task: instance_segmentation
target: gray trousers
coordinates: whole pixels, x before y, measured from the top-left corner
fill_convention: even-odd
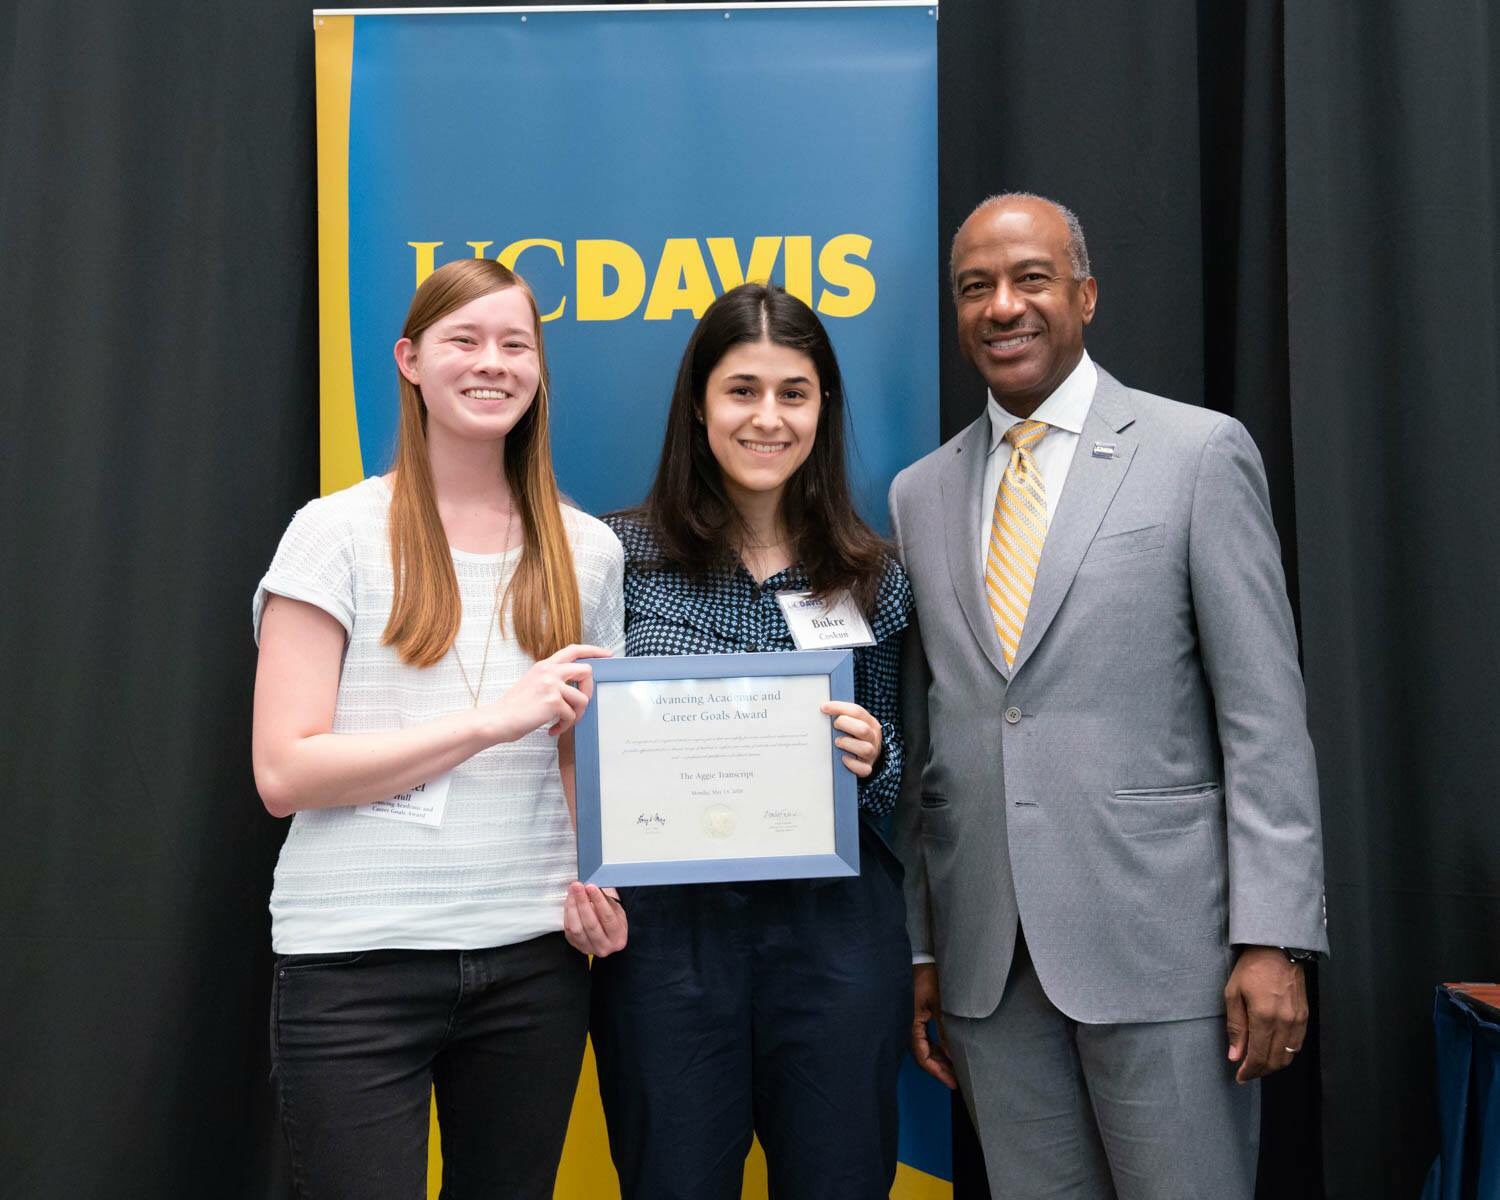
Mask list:
[[[1052,1005],[1043,990],[1021,937],[999,1008],[982,1020],[945,1015],[944,1026],[963,1097],[982,1144],[992,1200],[1253,1200],[1259,1131],[1259,1083],[1235,1084],[1222,1017],[1138,1024],[1086,1025],[1071,1020]]]

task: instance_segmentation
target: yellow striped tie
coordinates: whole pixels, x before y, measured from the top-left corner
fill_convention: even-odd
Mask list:
[[[1013,665],[1024,625],[1048,523],[1044,483],[1031,450],[1050,429],[1046,422],[1020,421],[1004,433],[1004,440],[1014,448],[996,493],[985,572],[987,598],[1007,666]]]

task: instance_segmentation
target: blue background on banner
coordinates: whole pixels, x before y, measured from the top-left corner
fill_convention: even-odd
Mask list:
[[[886,529],[885,492],[892,475],[938,442],[937,392],[936,41],[932,9],[685,9],[658,10],[361,14],[355,24],[348,147],[350,336],[361,456],[366,474],[387,469],[395,428],[395,374],[390,352],[416,282],[417,242],[438,243],[436,265],[475,254],[467,242],[489,242],[488,257],[519,239],[544,238],[562,243],[565,265],[546,249],[529,249],[517,263],[546,314],[566,298],[564,314],[543,326],[553,384],[553,447],[562,486],[583,508],[597,513],[639,501],[653,473],[677,362],[696,318],[681,309],[668,321],[643,317],[666,239],[695,238],[716,293],[724,289],[704,238],[733,238],[743,268],[756,237],[810,238],[813,302],[846,288],[821,276],[818,253],[832,236],[858,233],[872,242],[865,266],[876,280],[873,304],[853,317],[824,316],[845,373],[857,500],[866,518]],[[647,296],[629,317],[579,322],[576,241],[605,238],[630,245],[643,261]],[[907,1060],[901,1076],[901,1161],[939,1179],[952,1179],[947,1092]],[[784,243],[771,276],[785,282]]]
[[[921,1070],[909,1055],[903,1061],[898,1083],[900,1122],[898,1138],[898,1161],[940,1179],[951,1181],[953,1177],[952,1156],[951,1093],[941,1084]]]
[[[613,239],[631,245],[644,261],[648,296],[666,238],[697,238],[717,293],[720,280],[702,238],[733,237],[743,266],[756,236],[810,236],[815,303],[824,291],[817,253],[834,235],[856,233],[872,239],[866,265],[877,281],[874,302],[857,317],[824,317],[841,360],[853,429],[857,502],[868,519],[886,529],[884,490],[894,473],[937,442],[936,48],[930,9],[832,9],[514,13],[360,16],[356,26],[350,118],[349,199],[351,335],[358,422],[365,472],[385,470],[394,432],[395,384],[390,352],[415,284],[415,242],[440,242],[436,264],[474,255],[467,241],[490,241],[489,256],[522,237],[561,241],[567,266],[544,248],[525,252],[516,267],[532,283],[544,314],[567,296],[565,315],[543,325],[554,388],[554,452],[563,489],[594,513],[638,501],[652,475],[676,365],[695,318],[681,310],[670,320],[645,320],[646,301],[629,317],[611,321],[577,321],[576,239]],[[783,280],[784,254],[778,254],[772,278]]]

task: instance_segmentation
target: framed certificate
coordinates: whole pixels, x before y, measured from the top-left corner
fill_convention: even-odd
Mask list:
[[[600,885],[637,885],[858,875],[858,785],[833,743],[836,732],[820,704],[853,698],[852,657],[846,649],[798,652],[593,659],[594,698],[575,728],[579,878]]]

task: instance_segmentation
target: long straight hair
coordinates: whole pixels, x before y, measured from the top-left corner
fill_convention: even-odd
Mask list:
[[[810,456],[789,479],[782,500],[782,517],[813,592],[821,596],[847,588],[864,611],[872,613],[890,547],[856,513],[847,484],[844,435],[845,405],[841,374],[830,339],[817,315],[802,301],[773,285],[747,283],[728,291],[709,306],[688,341],[677,373],[658,470],[648,496],[636,513],[651,528],[664,560],[694,578],[733,563],[742,522],[724,487],[722,471],[710,447],[702,417],[708,376],[733,346],[765,340],[807,355],[817,372],[822,401]]]
[[[523,531],[522,554],[509,582],[499,616],[503,630],[507,610],[517,642],[532,659],[542,659],[581,637],[580,600],[572,553],[561,511],[561,500],[551,460],[548,411],[549,379],[537,307],[530,289],[520,277],[499,263],[481,258],[454,261],[433,272],[416,290],[401,335],[415,342],[439,319],[480,297],[513,287],[525,294],[534,324],[539,370],[538,389],[528,409],[504,438],[503,469]],[[427,439],[427,410],[419,389],[398,372],[399,418],[389,526],[394,585],[392,608],[382,639],[408,664],[426,667],[438,662],[454,644],[462,617],[461,597],[447,539],[438,511]]]

